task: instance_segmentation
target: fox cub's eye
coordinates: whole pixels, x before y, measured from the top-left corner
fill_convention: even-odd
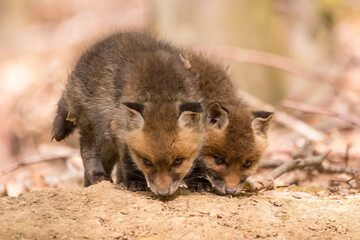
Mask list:
[[[143,161],[146,166],[152,166],[153,165],[151,161],[145,158],[143,158]]]
[[[177,158],[173,163],[174,166],[178,166],[181,165],[184,159],[185,158]]]
[[[248,160],[247,159],[243,165],[244,168],[248,168],[252,165],[252,161]]]
[[[219,157],[214,157],[214,160],[217,165],[223,165],[225,162],[223,158]]]

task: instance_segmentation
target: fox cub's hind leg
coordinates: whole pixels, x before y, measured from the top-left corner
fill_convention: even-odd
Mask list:
[[[84,178],[84,186],[86,187],[97,183],[106,180],[112,182],[111,175],[107,174],[102,164],[100,150],[101,150],[100,146],[95,146],[97,145],[93,142],[94,137],[91,133],[87,133],[81,132],[80,144],[81,158],[82,156],[85,171]],[[109,169],[108,172],[112,172]]]
[[[73,132],[76,127],[76,118],[72,116],[70,116],[70,112],[67,109],[67,103],[63,96],[59,101],[58,105],[57,114],[54,120],[53,124],[52,135],[52,139],[54,139],[59,142],[60,141],[64,139]]]

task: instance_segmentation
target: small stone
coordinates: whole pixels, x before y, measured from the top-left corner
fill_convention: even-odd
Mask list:
[[[128,215],[129,213],[129,211],[125,210],[121,210],[120,213],[124,215]]]
[[[214,218],[217,217],[217,214],[213,212],[210,212],[210,217]]]
[[[343,226],[341,226],[336,229],[337,232],[341,234],[345,234],[348,230],[347,226],[345,225]]]
[[[283,206],[283,203],[279,201],[276,201],[272,202],[273,205],[277,207],[279,207]]]
[[[322,230],[322,227],[319,225],[313,224],[312,223],[309,227],[310,230],[318,232],[318,231]]]
[[[291,196],[297,199],[311,198],[312,196],[312,195],[307,193],[301,192],[293,192],[295,193],[291,193]]]
[[[15,181],[11,181],[6,183],[6,191],[8,196],[13,197],[17,197],[26,192],[26,189],[20,184],[22,183],[13,182]]]
[[[257,230],[256,233],[256,238],[265,238],[269,237],[269,234],[265,231],[267,230]]]
[[[115,239],[118,239],[122,237],[123,236],[122,233],[116,232],[115,232],[111,234],[111,237]]]

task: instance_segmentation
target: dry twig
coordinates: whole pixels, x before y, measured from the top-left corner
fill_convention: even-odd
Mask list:
[[[294,151],[292,155],[292,159],[290,161],[284,162],[277,160],[262,160],[260,163],[260,168],[276,168],[268,173],[262,181],[253,182],[247,181],[247,190],[251,192],[255,192],[264,189],[269,189],[273,188],[274,184],[274,180],[284,174],[284,173],[298,169],[302,170],[303,169],[315,169],[321,173],[328,173],[332,174],[337,173],[345,173],[353,176],[356,182],[358,187],[360,184],[360,174],[354,169],[346,165],[344,166],[336,165],[324,162],[322,161],[329,155],[330,151],[326,153],[314,156],[315,152],[313,145],[311,141],[307,141],[299,148]]]
[[[316,156],[312,156],[304,159],[297,159],[288,161],[280,165],[272,171],[267,174],[266,175],[264,179],[264,180],[256,182],[247,182],[247,187],[249,191],[254,192],[264,189],[269,189],[273,188],[274,184],[274,180],[282,175],[287,172],[297,169],[303,169],[308,167],[312,167],[316,166],[317,167],[322,165],[322,161],[326,158],[329,153],[330,152]]]
[[[327,108],[315,106],[313,106],[306,104],[298,102],[286,100],[287,101],[283,101],[282,106],[288,108],[295,109],[303,112],[319,114],[326,115],[334,117],[336,117],[352,124],[358,126],[360,126],[360,119],[357,118],[349,114],[344,113],[340,113],[336,111]]]
[[[235,60],[241,62],[252,63],[272,67],[294,74],[306,79],[331,85],[335,88],[340,88],[336,82],[337,76],[330,75],[325,73],[320,73],[303,66],[300,64],[286,57],[271,53],[261,51],[245,49],[228,46],[217,46],[215,47],[205,47],[204,49],[209,55],[214,54],[220,57]],[[360,91],[360,88],[352,88],[345,86],[340,86],[340,87],[350,91]]]
[[[285,161],[270,159],[261,159],[259,167],[260,168],[262,169],[275,168],[283,164],[284,162]]]
[[[351,183],[351,181],[355,180],[354,179],[353,177],[347,180],[339,179],[331,179],[330,182],[330,188],[332,188],[339,185],[339,183],[341,183],[342,182],[347,184],[350,188],[354,188],[354,187]]]
[[[322,164],[318,166],[315,163],[314,166],[320,173],[323,173],[334,174],[339,173],[345,173],[350,175],[354,175],[356,172],[357,171],[350,167],[337,165],[324,162],[322,162]],[[260,168],[264,169],[269,168],[277,168],[282,165],[284,164],[284,162],[279,160],[262,160],[260,163],[259,169]]]
[[[33,164],[46,161],[59,159],[66,158],[79,154],[79,150],[77,148],[76,150],[65,153],[60,154],[44,155],[34,156],[23,159],[23,160],[13,164],[10,166],[4,169],[0,170],[0,177],[4,176],[4,175],[12,172],[22,167]]]
[[[348,166],[349,157],[349,153],[350,149],[352,146],[353,145],[348,143],[346,146],[346,149],[344,159],[345,165]]]
[[[295,149],[291,155],[293,159],[306,158],[306,157],[314,155],[314,151],[315,151],[313,146],[313,142],[311,140],[307,140],[301,147]]]
[[[320,164],[322,165],[317,166],[317,170],[321,173],[327,173],[332,174],[341,173],[345,173],[350,175],[354,175],[356,172],[356,170],[350,167],[337,165],[324,162],[324,163]]]
[[[360,172],[358,172],[354,174],[355,181],[358,189],[360,190]]]

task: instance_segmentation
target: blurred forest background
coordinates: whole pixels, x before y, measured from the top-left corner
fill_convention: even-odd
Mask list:
[[[275,118],[269,133],[270,146],[264,156],[263,167],[253,179],[260,179],[281,164],[320,157],[321,163],[300,165],[288,170],[293,170],[276,180],[277,186],[317,186],[327,192],[346,194],[356,191],[360,181],[356,171],[360,169],[360,2],[356,0],[269,0],[256,1],[236,0],[217,1],[213,0],[132,0],[105,0],[101,1],[73,0],[52,1],[48,0],[0,0],[0,113],[0,195],[17,196],[22,193],[36,189],[78,186],[82,184],[82,162],[78,152],[79,147],[77,133],[61,143],[51,142],[51,126],[63,85],[76,60],[84,49],[105,34],[119,30],[149,30],[174,42],[195,49],[201,49],[229,65],[229,72],[235,84],[255,109],[275,110]]]

